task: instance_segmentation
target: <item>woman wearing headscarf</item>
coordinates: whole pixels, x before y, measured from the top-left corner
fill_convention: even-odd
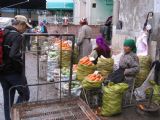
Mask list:
[[[97,64],[97,61],[98,59],[101,55],[106,58],[110,58],[111,56],[111,51],[109,47],[106,43],[103,37],[100,35],[101,36],[97,36],[96,41],[97,46],[92,52],[90,56],[91,60],[91,62],[92,60],[94,64]]]
[[[109,83],[108,82],[108,81],[116,83],[125,82],[129,84],[129,86],[131,86],[136,75],[139,71],[139,63],[138,58],[136,54],[136,45],[134,40],[130,39],[126,39],[124,43],[124,52],[120,59],[119,65],[119,69],[118,69],[109,75],[107,79],[104,83],[105,84]]]
[[[80,59],[85,56],[88,56],[92,51],[92,45],[91,40],[92,30],[88,25],[87,19],[86,18],[82,18],[80,21],[81,28],[79,30],[77,45],[79,48],[79,56],[78,58]]]
[[[124,70],[125,81],[130,85],[132,84],[133,80],[134,80],[136,75],[139,71],[140,67],[139,69],[139,62],[138,58],[136,54],[136,50],[137,52],[135,41],[132,39],[126,39],[124,42],[124,54],[121,56],[119,64],[119,67]]]

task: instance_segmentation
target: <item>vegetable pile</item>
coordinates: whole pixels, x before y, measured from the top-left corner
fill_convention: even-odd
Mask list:
[[[98,59],[97,66],[97,70],[101,72],[99,73],[103,74],[101,75],[107,78],[109,74],[113,72],[113,68],[114,62],[112,58],[107,58],[101,57],[99,58]]]
[[[89,57],[85,57],[81,59],[80,58],[79,64],[84,65],[90,66],[94,65],[89,59]]]
[[[145,81],[150,71],[151,64],[151,60],[150,56],[139,56],[140,71],[137,75],[136,77],[136,81],[135,86],[138,87]]]
[[[102,74],[90,74],[86,77],[85,78],[82,82],[82,87],[85,89],[89,90],[94,88],[98,88],[102,86],[101,85],[104,79],[103,78],[101,75]]]
[[[77,80],[82,81],[87,75],[91,74],[95,71],[96,67],[89,59],[88,57],[85,57],[81,59],[78,64],[77,73]]]
[[[124,83],[120,83],[116,84],[112,83],[109,83],[108,86],[103,87],[103,92],[102,105],[102,109],[101,114],[104,116],[111,116],[121,113],[122,100],[123,94],[128,88],[129,87],[128,84]]]

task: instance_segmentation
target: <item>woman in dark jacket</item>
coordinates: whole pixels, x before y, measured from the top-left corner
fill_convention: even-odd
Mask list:
[[[100,27],[100,32],[101,34],[104,38],[107,43],[107,44],[111,44],[112,34],[112,16],[108,17],[105,23],[106,24]]]
[[[106,58],[110,58],[111,56],[111,51],[109,47],[106,43],[103,37],[102,36],[98,36],[96,39],[96,42],[97,46],[92,52],[90,56],[91,60],[91,62],[92,60],[94,64],[97,64],[98,57],[102,56],[101,55]]]

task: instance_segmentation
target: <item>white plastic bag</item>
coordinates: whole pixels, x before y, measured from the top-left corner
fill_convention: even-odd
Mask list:
[[[112,55],[112,59],[114,60],[114,64],[113,69],[115,72],[118,68],[119,70],[119,63],[120,59],[123,54],[123,52],[120,53],[116,55]]]

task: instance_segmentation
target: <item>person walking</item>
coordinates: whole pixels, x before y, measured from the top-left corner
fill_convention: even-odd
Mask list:
[[[77,58],[81,59],[82,57],[90,55],[90,54],[92,51],[92,44],[91,42],[92,30],[88,25],[87,19],[86,18],[82,18],[80,21],[81,28],[79,30],[77,45],[79,48],[79,57]]]
[[[24,101],[28,101],[29,99],[29,93],[30,95],[29,88],[25,85],[27,85],[27,82],[24,71],[24,64],[22,58],[22,54],[21,47],[23,38],[21,34],[25,32],[27,28],[31,28],[31,26],[28,22],[26,17],[21,15],[17,15],[13,21],[12,26],[7,26],[4,30],[4,34],[3,53],[3,65],[4,63],[3,71],[0,72],[0,82],[2,86],[3,90],[4,104],[4,108],[5,120],[11,120],[10,115],[10,106],[11,108],[14,102],[15,92],[17,91],[19,95],[18,100],[17,98],[17,103],[20,103]],[[13,89],[14,86],[18,86],[14,88]],[[26,87],[21,87],[24,86]]]
[[[103,37],[104,37],[107,44],[111,45],[112,33],[112,16],[108,17],[105,23],[106,24],[100,27],[100,32]]]

